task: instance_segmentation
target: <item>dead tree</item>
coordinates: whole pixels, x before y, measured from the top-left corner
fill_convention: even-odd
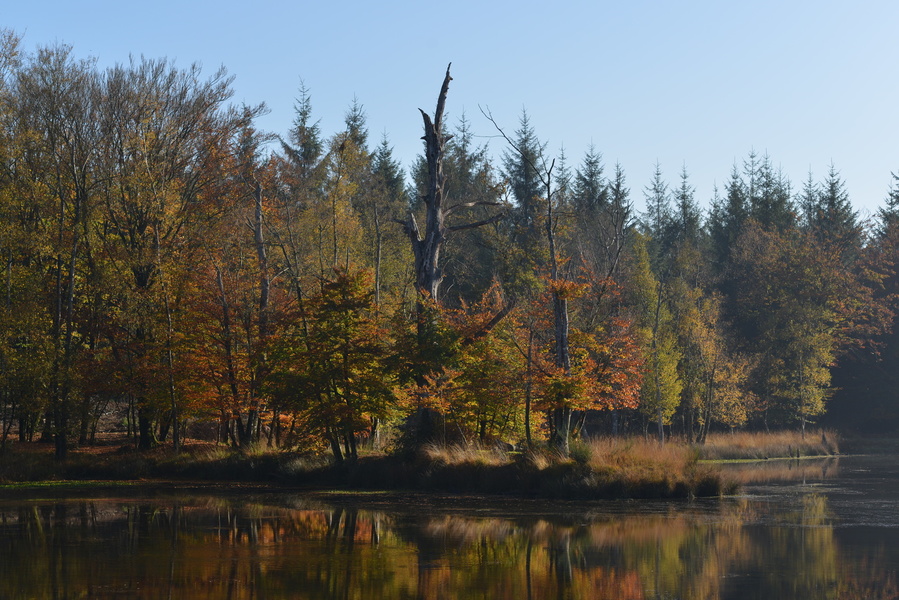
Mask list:
[[[500,206],[495,202],[462,202],[445,207],[443,161],[446,143],[450,137],[443,133],[443,115],[449,83],[452,79],[449,64],[440,92],[433,120],[424,110],[419,109],[423,118],[425,132],[423,137],[426,145],[426,159],[428,171],[427,187],[422,198],[426,212],[424,232],[420,228],[414,215],[410,213],[406,219],[398,221],[403,227],[412,244],[415,272],[415,285],[422,298],[430,298],[433,302],[438,302],[438,293],[443,277],[439,264],[441,250],[448,233],[483,226],[500,220],[505,215],[501,212],[485,220],[458,225],[448,226],[445,220],[456,210],[478,206]]]
[[[429,314],[426,306],[429,301],[435,306],[439,300],[439,288],[444,276],[440,268],[440,254],[448,234],[452,232],[475,228],[493,223],[503,218],[504,212],[499,212],[484,220],[449,226],[446,222],[448,217],[460,209],[482,206],[500,206],[498,202],[458,202],[448,206],[444,190],[445,176],[443,170],[446,143],[450,137],[443,132],[443,114],[450,80],[450,64],[447,68],[438,98],[433,120],[424,110],[420,109],[424,124],[425,151],[428,174],[426,190],[422,197],[425,210],[424,230],[420,228],[414,214],[410,213],[404,220],[397,220],[402,226],[411,243],[414,257],[415,285],[418,294],[417,311],[417,332],[419,349],[423,351],[429,343],[428,334],[433,324],[433,313]],[[424,409],[426,392],[422,392],[423,397],[419,399],[420,407],[409,424],[415,443],[423,442],[433,435],[435,421],[431,411]],[[480,331],[462,343],[470,343],[484,335],[512,310],[515,302],[507,302],[503,309]],[[415,379],[423,391],[427,386],[428,377],[442,372],[443,365],[433,364],[427,367],[429,373],[415,373]]]

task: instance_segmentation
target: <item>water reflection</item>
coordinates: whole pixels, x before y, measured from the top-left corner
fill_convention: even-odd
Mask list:
[[[807,490],[770,497],[753,496],[694,504],[596,504],[587,512],[564,507],[558,516],[545,516],[559,507],[545,506],[517,511],[514,517],[471,515],[459,510],[377,510],[327,506],[297,498],[253,503],[207,498],[157,502],[110,500],[0,504],[0,598],[245,598],[372,599],[387,598],[608,599],[897,598],[895,528],[865,530],[841,527],[826,494]]]
[[[742,485],[776,482],[807,483],[837,478],[840,474],[838,457],[828,457],[819,459],[803,459],[738,462],[719,465],[733,480]]]

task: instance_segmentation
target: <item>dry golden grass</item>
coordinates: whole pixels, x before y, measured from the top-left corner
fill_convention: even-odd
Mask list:
[[[615,497],[667,497],[693,494],[716,495],[732,489],[730,483],[720,478],[716,469],[707,465],[699,465],[696,449],[684,443],[672,441],[663,444],[643,437],[603,437],[572,444],[570,457],[564,457],[554,450],[538,449],[526,454],[527,463],[534,469],[552,479],[551,473],[563,470],[566,465],[579,467],[581,478],[577,485],[598,491],[600,495]]]
[[[670,441],[661,445],[658,441],[639,437],[604,437],[591,440],[588,444],[590,451],[590,464],[595,468],[612,467],[621,469],[644,468],[658,469],[674,472],[680,472],[696,464],[697,455],[694,449],[687,445],[676,441]]]
[[[830,430],[808,430],[804,436],[798,431],[786,431],[772,432],[742,432],[710,434],[704,445],[700,447],[700,458],[707,460],[720,460],[757,459],[815,456],[829,456],[839,453],[839,434]]]
[[[609,481],[618,481],[627,489],[640,489],[656,487],[671,489],[682,487],[692,490],[699,486],[701,482],[711,482],[718,478],[713,469],[698,464],[698,454],[695,448],[675,440],[664,443],[641,437],[628,437],[626,438],[597,438],[588,443],[590,457],[588,463],[593,471]],[[718,481],[715,487],[720,489],[724,482]]]
[[[431,462],[444,465],[475,465],[496,466],[508,463],[510,458],[505,452],[495,447],[482,447],[477,444],[445,444],[426,444],[423,449],[424,457]]]

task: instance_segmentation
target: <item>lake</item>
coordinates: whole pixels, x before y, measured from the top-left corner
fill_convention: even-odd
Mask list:
[[[0,500],[0,598],[381,599],[743,599],[846,599],[899,598],[899,461],[896,457],[862,456],[814,461],[768,461],[765,483],[752,483],[758,472],[732,466],[747,483],[738,497],[675,502],[628,501],[558,502],[383,494],[291,494],[284,491],[205,494],[169,491],[143,497],[91,497],[38,500]]]

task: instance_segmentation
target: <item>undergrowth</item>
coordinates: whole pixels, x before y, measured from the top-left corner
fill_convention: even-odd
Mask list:
[[[778,456],[832,455],[838,451],[839,437],[832,431],[816,431],[803,436],[794,432],[710,435],[704,446],[695,446],[676,440],[662,444],[642,437],[613,437],[573,441],[568,457],[548,446],[540,446],[521,452],[511,452],[494,445],[480,446],[476,444],[426,445],[413,454],[376,454],[361,456],[358,460],[336,463],[327,455],[278,451],[259,445],[244,449],[208,444],[188,445],[177,455],[168,447],[140,453],[129,445],[105,452],[74,451],[64,463],[53,461],[52,446],[15,445],[0,456],[0,482],[104,479],[108,480],[171,479],[206,481],[262,482],[283,485],[325,488],[400,490],[426,490],[453,493],[494,494],[551,498],[659,498],[720,495],[736,488],[711,461],[734,459],[759,459]]]

